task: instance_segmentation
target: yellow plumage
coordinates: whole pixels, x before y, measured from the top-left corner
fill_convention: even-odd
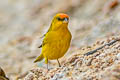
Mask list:
[[[52,60],[56,59],[57,60],[63,56],[64,56],[64,55],[67,51],[70,45],[71,37],[72,37],[71,34],[68,29],[68,25],[69,19],[68,15],[61,13],[55,15],[53,19],[50,27],[47,33],[45,34],[42,45],[39,47],[42,47],[42,51],[40,56],[38,57],[37,58],[34,62],[36,62],[40,61],[44,58],[45,58],[45,62],[47,65],[48,61],[48,60]]]

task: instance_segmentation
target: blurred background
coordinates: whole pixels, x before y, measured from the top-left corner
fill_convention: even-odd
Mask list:
[[[69,50],[66,55],[74,54],[73,53],[73,52],[85,46],[87,46],[91,45],[96,41],[101,39],[105,37],[108,37],[114,35],[118,35],[120,32],[120,1],[118,0],[0,0],[0,67],[2,67],[6,73],[8,77],[12,80],[14,80],[17,78],[21,78],[31,69],[38,66],[41,67],[47,67],[44,63],[44,61],[37,64],[33,63],[34,59],[40,54],[40,50],[38,47],[43,39],[39,38],[44,34],[45,34],[49,27],[52,19],[55,14],[58,13],[65,13],[69,15],[70,17],[69,30],[71,31],[73,38],[72,36],[72,41],[71,46]],[[52,62],[51,65],[52,66],[56,67],[59,66],[55,63],[57,62]],[[62,63],[66,56],[64,56],[64,58],[60,60],[61,62]]]

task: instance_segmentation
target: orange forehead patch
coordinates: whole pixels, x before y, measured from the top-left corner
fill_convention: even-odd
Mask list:
[[[66,14],[61,13],[60,15],[59,13],[60,18],[68,18],[70,17]]]

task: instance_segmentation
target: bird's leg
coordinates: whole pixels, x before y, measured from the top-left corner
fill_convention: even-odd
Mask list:
[[[49,70],[48,67],[48,62],[47,65],[47,70]]]
[[[58,59],[57,60],[57,61],[59,65],[60,68],[61,66],[61,65]]]

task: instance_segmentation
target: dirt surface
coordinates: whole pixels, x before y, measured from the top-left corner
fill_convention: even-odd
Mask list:
[[[120,80],[120,48],[120,41],[118,41],[115,43],[109,46],[106,46],[99,50],[95,53],[91,55],[87,56],[84,55],[84,54],[97,48],[105,44],[117,39],[120,38],[120,36],[118,37],[113,37],[108,39],[97,41],[96,43],[91,46],[80,49],[68,58],[65,59],[64,61],[65,61],[62,67],[55,68],[48,71],[44,68],[39,68],[37,67],[29,71],[29,73],[25,78],[25,80]]]

